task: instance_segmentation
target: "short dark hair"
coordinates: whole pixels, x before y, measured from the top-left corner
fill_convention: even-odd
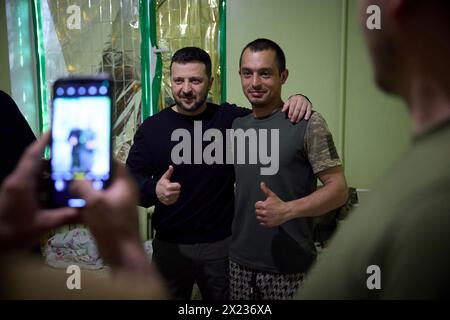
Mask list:
[[[267,50],[271,50],[275,51],[276,55],[276,60],[278,68],[280,73],[286,70],[286,60],[284,52],[278,44],[271,40],[263,38],[259,38],[247,44],[242,51],[240,56],[239,65],[239,70],[241,67],[242,57],[245,50],[248,49],[253,52],[258,52]]]
[[[209,78],[211,78],[212,71],[211,70],[211,59],[208,53],[204,50],[200,48],[196,47],[184,47],[175,52],[171,60],[170,71],[173,63],[177,63],[184,64],[192,62],[199,62],[205,65],[206,72]]]

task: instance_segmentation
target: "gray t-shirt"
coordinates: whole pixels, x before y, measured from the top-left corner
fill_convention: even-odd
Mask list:
[[[310,218],[296,218],[274,228],[262,227],[256,218],[255,203],[266,199],[260,188],[260,182],[263,182],[284,201],[291,201],[308,195],[316,190],[317,173],[341,164],[334,145],[333,140],[325,121],[319,113],[314,112],[309,121],[303,120],[297,124],[292,124],[280,110],[267,117],[258,120],[252,115],[237,119],[232,123],[236,136],[242,136],[242,130],[249,136],[257,137],[257,141],[252,140],[243,147],[235,137],[234,152],[236,181],[235,214],[232,227],[232,240],[230,252],[230,259],[240,264],[256,270],[279,273],[301,273],[307,270],[316,257],[316,253],[313,238],[312,222]],[[246,151],[244,164],[242,153]]]

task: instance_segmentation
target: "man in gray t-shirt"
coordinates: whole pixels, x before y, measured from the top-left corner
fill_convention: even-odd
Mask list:
[[[234,143],[233,148],[236,178],[235,214],[232,229],[232,239],[230,253],[230,299],[290,299],[301,283],[304,274],[315,259],[316,255],[312,234],[311,217],[322,215],[344,204],[347,197],[347,188],[341,164],[330,132],[323,117],[317,112],[313,113],[309,121],[303,120],[297,124],[291,123],[279,109],[283,104],[281,97],[281,88],[288,76],[283,52],[277,44],[267,39],[258,39],[246,45],[241,55],[239,72],[244,93],[252,106],[253,113],[245,117],[235,120],[233,124]],[[316,190],[317,177],[324,186]]]

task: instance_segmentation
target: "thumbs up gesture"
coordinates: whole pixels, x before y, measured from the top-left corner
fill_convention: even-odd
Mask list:
[[[165,172],[157,183],[156,188],[156,195],[160,202],[166,205],[170,205],[175,203],[178,199],[181,191],[181,185],[178,183],[171,182],[170,179],[172,175],[174,170],[173,166],[170,165],[167,171]]]
[[[285,222],[289,220],[288,214],[290,209],[288,203],[283,201],[263,182],[261,182],[260,185],[261,190],[266,197],[266,200],[262,201],[255,202],[255,209],[256,217],[262,226],[270,227],[274,227],[280,225]]]

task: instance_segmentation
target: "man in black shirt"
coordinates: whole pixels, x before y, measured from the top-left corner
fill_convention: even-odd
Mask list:
[[[22,115],[18,107],[11,97],[4,92],[0,90],[0,118],[5,122],[0,128],[0,147],[3,153],[0,164],[0,184],[14,169],[26,147],[34,141],[35,137],[25,118]]]
[[[211,76],[211,61],[209,55],[200,48],[188,47],[179,50],[174,54],[171,64],[171,83],[172,93],[176,104],[145,120],[134,137],[134,144],[131,149],[127,161],[127,165],[138,184],[142,206],[147,207],[155,205],[152,224],[156,231],[153,247],[153,261],[168,283],[173,295],[179,299],[190,299],[194,282],[198,285],[203,299],[228,299],[229,282],[228,255],[234,204],[234,171],[233,164],[227,161],[225,144],[226,130],[230,129],[234,119],[249,114],[251,110],[224,103],[221,106],[205,102],[213,80]],[[296,95],[284,107],[293,106],[289,112],[293,121],[300,120],[307,109],[307,118],[311,111],[311,105],[304,96]],[[210,148],[215,144],[214,153]]]

